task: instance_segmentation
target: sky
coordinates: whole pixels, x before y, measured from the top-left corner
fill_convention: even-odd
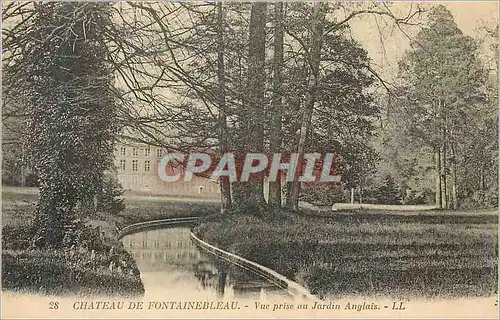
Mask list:
[[[417,33],[420,27],[414,27],[408,26],[404,28],[406,36],[392,23],[386,24],[380,17],[376,18],[373,16],[365,17],[357,19],[350,24],[353,38],[359,41],[368,51],[376,70],[381,72],[387,79],[392,79],[395,75],[397,68],[397,62],[403,57],[405,50],[409,49],[410,38]],[[481,32],[480,27],[486,24],[491,27],[498,23],[498,5],[497,1],[451,1],[441,2],[428,1],[420,3],[425,7],[442,4],[446,6],[453,14],[456,22],[461,30],[467,35],[477,38],[484,37],[484,32]],[[392,11],[398,16],[405,16],[413,4],[413,9],[418,2],[396,2],[390,5]],[[493,53],[489,52],[490,56],[484,57],[485,60],[491,60]],[[485,47],[490,43],[484,43]]]

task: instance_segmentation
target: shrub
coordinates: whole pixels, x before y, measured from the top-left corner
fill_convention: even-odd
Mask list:
[[[427,204],[434,203],[435,199],[434,198],[434,192],[431,190],[426,188],[422,191],[417,192],[413,191],[408,192],[405,196],[403,202],[407,205],[422,205]]]
[[[386,175],[383,184],[378,187],[375,193],[375,197],[377,201],[377,203],[382,204],[393,205],[401,203],[400,192],[395,180],[391,175]]]
[[[105,174],[103,181],[103,185],[102,192],[97,194],[97,211],[105,212],[113,214],[117,214],[124,210],[125,206],[123,194],[123,189],[117,178],[111,174]]]
[[[467,198],[461,203],[461,207],[467,209],[479,209],[494,208],[498,206],[498,195],[497,190],[479,190],[474,192],[471,196]]]
[[[35,229],[32,223],[22,223],[24,224],[12,225],[7,225],[3,226],[2,231],[2,246],[3,250],[7,249],[16,250],[23,250],[27,249],[30,245],[31,239],[35,232]]]
[[[315,183],[310,183],[303,187],[301,194],[301,200],[314,204],[323,205],[331,205],[335,203],[340,203],[346,201],[347,199],[344,194],[344,191],[341,186],[333,184]]]
[[[63,248],[69,248],[73,246],[85,248],[89,250],[96,250],[101,251],[107,249],[104,243],[102,238],[98,227],[93,228],[85,224],[84,220],[78,218],[74,218],[69,222],[65,225],[65,232],[63,240]]]
[[[14,253],[5,250],[2,254],[2,287],[11,290],[26,290],[52,294],[70,293],[89,294],[134,295],[143,295],[144,289],[141,280],[137,273],[131,275],[112,272],[103,268],[90,269],[83,258],[78,261],[69,262],[62,251],[50,252],[32,251],[20,253]]]

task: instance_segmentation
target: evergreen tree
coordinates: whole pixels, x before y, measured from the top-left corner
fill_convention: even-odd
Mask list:
[[[396,183],[394,178],[390,175],[386,175],[383,180],[383,184],[378,187],[375,196],[378,203],[383,204],[393,205],[397,204],[401,204],[400,191]]]
[[[463,173],[463,151],[461,147],[464,139],[474,141],[483,139],[478,135],[471,139],[467,124],[478,116],[478,110],[485,99],[485,72],[478,55],[478,47],[474,39],[463,34],[454,21],[452,14],[443,6],[436,6],[429,12],[429,24],[421,30],[412,44],[412,48],[400,63],[400,77],[401,85],[400,98],[397,102],[397,116],[405,121],[399,126],[414,143],[421,146],[428,152],[434,155],[435,179],[436,205],[441,208],[458,208],[458,199],[459,183],[466,183],[467,177]],[[402,134],[400,130],[395,134]]]

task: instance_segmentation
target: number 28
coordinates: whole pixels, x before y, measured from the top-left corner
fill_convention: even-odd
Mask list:
[[[53,301],[49,302],[49,309],[56,310],[59,308],[59,302],[58,302]]]

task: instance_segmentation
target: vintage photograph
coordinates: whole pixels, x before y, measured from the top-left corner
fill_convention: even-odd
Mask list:
[[[2,318],[411,318],[498,318],[498,110],[499,5],[496,1],[425,2],[343,1],[141,1],[2,1],[2,103],[1,272]]]

